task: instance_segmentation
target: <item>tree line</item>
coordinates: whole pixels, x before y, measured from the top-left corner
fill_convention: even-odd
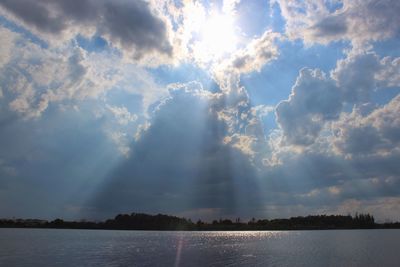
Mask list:
[[[81,221],[65,221],[61,219],[56,219],[52,221],[29,219],[4,219],[0,220],[0,227],[17,228],[45,228],[68,229],[98,229],[121,230],[197,230],[201,231],[208,230],[210,231],[219,230],[305,230],[342,229],[366,229],[389,228],[400,228],[400,222],[380,224],[376,223],[374,217],[369,214],[356,214],[355,216],[347,215],[314,215],[294,217],[286,219],[274,219],[270,220],[266,219],[258,220],[254,218],[247,222],[242,222],[239,217],[234,220],[228,219],[221,219],[210,222],[206,222],[199,220],[195,223],[189,219],[173,216],[160,214],[152,215],[141,213],[132,213],[130,214],[119,214],[115,218],[106,220],[101,222]]]

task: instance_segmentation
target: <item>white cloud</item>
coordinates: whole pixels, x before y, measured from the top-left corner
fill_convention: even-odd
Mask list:
[[[342,107],[341,96],[333,80],[326,76],[322,71],[318,70],[302,69],[293,88],[288,100],[280,102],[276,108],[277,121],[283,131],[285,141],[291,144],[302,146],[306,146],[314,143],[326,121],[334,120],[338,117]]]
[[[118,68],[111,64],[101,66],[102,60],[97,56],[93,54],[89,54],[80,48],[73,45],[63,46],[57,48],[45,49],[14,33],[7,32],[14,36],[17,36],[12,44],[13,48],[8,55],[8,62],[0,71],[1,82],[0,86],[8,101],[11,109],[29,118],[39,117],[48,107],[50,103],[61,103],[66,100],[75,101],[80,101],[89,98],[97,98],[103,93],[111,88],[120,78]]]
[[[5,28],[1,27],[0,28],[0,33],[1,43],[2,41],[0,48],[0,68],[2,67],[9,62],[10,58],[11,53],[12,55],[12,50],[14,47],[15,41],[17,37],[18,39],[18,35]]]
[[[369,102],[372,91],[376,89],[375,75],[379,70],[380,66],[378,56],[372,53],[349,55],[346,59],[340,60],[337,63],[336,69],[332,71],[332,76],[337,82],[339,89],[342,93],[343,97],[346,102],[355,103],[361,102],[362,103]]]
[[[327,122],[332,122],[337,120],[344,107],[355,104],[360,111],[367,113],[371,111],[373,105],[369,104],[371,101],[371,95],[376,90],[382,90],[388,87],[397,85],[398,75],[399,70],[396,67],[400,59],[396,58],[385,58],[381,59],[374,53],[369,52],[367,53],[355,54],[351,53],[344,59],[338,61],[335,69],[328,76],[320,70],[302,69],[293,88],[288,100],[281,101],[276,108],[277,121],[281,129],[285,141],[289,144],[301,146],[308,146],[314,144],[320,135],[321,131],[326,130]],[[360,135],[366,136],[368,131],[364,134],[361,129]],[[386,79],[389,75],[391,79]]]
[[[120,153],[126,157],[129,157],[130,152],[130,148],[129,145],[132,140],[129,137],[126,132],[112,131],[105,132],[111,140],[116,144]]]
[[[235,148],[239,150],[244,154],[250,157],[250,158],[254,158],[256,156],[256,152],[255,151],[259,142],[257,138],[253,136],[237,134],[236,133],[231,136],[228,136],[223,139],[224,144],[228,144]]]
[[[350,158],[355,156],[358,157],[364,157],[370,155],[377,155],[386,156],[391,154],[400,152],[400,95],[398,95],[386,105],[373,111],[364,117],[356,108],[351,114],[343,114],[340,119],[332,125],[335,135],[333,142],[336,151]]]
[[[376,74],[375,78],[379,81],[379,85],[381,86],[394,87],[399,87],[400,85],[400,57],[396,58],[386,57],[380,61],[381,67],[381,71]]]
[[[276,59],[279,55],[279,50],[276,41],[280,36],[280,34],[270,31],[266,31],[261,37],[252,39],[250,43],[243,49],[236,52],[228,59],[228,63],[224,62],[223,61],[222,65],[227,65],[234,71],[241,73],[249,73],[255,71],[260,71],[263,66]]]
[[[125,92],[129,94],[133,94],[141,96],[142,100],[142,109],[146,117],[149,106],[159,101],[168,96],[168,92],[167,88],[159,85],[155,80],[155,79],[149,72],[142,68],[134,65],[128,65],[123,68],[122,74],[124,78],[118,83],[118,87],[125,91]]]
[[[126,125],[137,120],[138,118],[139,117],[135,114],[131,114],[125,106],[120,107],[116,106],[106,105],[107,109],[112,113],[117,120],[119,124],[124,125]]]
[[[241,2],[238,0],[227,0],[223,2],[221,10],[212,7],[208,9],[201,1],[185,1],[179,4],[173,1],[167,1],[166,8],[174,25],[176,25],[174,46],[177,52],[175,56],[182,60],[192,60],[202,68],[209,69],[217,76],[223,76],[225,71],[241,73],[247,73],[255,71],[260,71],[262,67],[278,57],[279,55],[278,46],[275,42],[282,36],[278,33],[267,30],[260,36],[251,38],[245,38],[239,25],[236,24],[237,15],[236,12],[236,6]],[[213,19],[218,24],[223,24],[214,27],[221,26],[214,32],[209,34],[216,39],[220,38],[220,40],[208,40],[207,32],[214,31],[212,24]],[[225,44],[227,38],[232,41]],[[222,47],[220,43],[225,43]]]
[[[235,14],[236,9],[235,11],[237,5],[242,1],[240,0],[224,0],[222,9],[224,13],[231,14]]]

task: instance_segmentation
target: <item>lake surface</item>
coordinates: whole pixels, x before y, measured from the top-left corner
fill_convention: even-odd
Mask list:
[[[262,231],[240,232],[184,232],[134,231],[78,230],[32,229],[0,229],[0,266],[182,266],[400,266],[400,230],[341,230],[319,231]]]

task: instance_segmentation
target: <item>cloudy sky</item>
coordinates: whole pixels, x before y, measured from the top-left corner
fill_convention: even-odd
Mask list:
[[[121,212],[164,213],[204,220],[223,217],[270,218],[327,213],[344,214],[370,211],[379,221],[400,220],[400,15],[400,0],[222,0],[218,1],[174,0],[0,0],[0,217],[87,219],[103,219]]]

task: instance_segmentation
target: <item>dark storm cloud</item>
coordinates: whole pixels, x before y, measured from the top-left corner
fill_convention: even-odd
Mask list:
[[[172,55],[172,47],[168,39],[168,32],[166,24],[162,19],[153,13],[149,4],[143,0],[129,1],[120,0],[114,1],[102,1],[84,0],[80,1],[62,0],[48,1],[50,0],[1,0],[0,5],[9,12],[22,21],[29,27],[33,27],[40,32],[51,34],[57,38],[68,30],[72,30],[78,33],[85,34],[88,28],[93,28],[96,33],[101,35],[113,43],[127,50],[134,50],[136,58],[140,58],[147,52],[156,51],[168,55]]]
[[[133,42],[140,50],[154,49],[164,53],[169,54],[172,52],[172,48],[168,42],[166,34],[166,26],[164,22],[153,15],[150,11],[148,4],[142,1],[131,1],[123,4],[119,4],[115,2],[110,2],[105,4],[104,21],[103,25],[105,29],[100,29],[100,32],[105,31],[106,34],[110,35],[112,40],[118,41],[124,48],[129,48]]]
[[[8,10],[28,24],[31,24],[40,29],[46,32],[57,33],[63,30],[66,26],[64,22],[50,15],[48,9],[43,2],[37,1],[29,1],[1,0],[0,5],[1,5]]]
[[[397,0],[352,0],[334,1],[338,6],[333,10],[328,7],[332,1],[315,1],[293,0],[278,0],[284,17],[286,20],[286,32],[294,39],[301,38],[307,43],[321,43],[325,44],[339,40],[348,40],[355,45],[362,45],[372,41],[378,41],[398,36],[400,32],[400,18],[398,15],[400,11],[400,2]]]

